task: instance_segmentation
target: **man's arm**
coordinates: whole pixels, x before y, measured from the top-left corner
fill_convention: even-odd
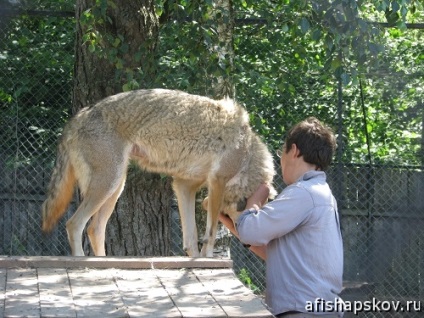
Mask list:
[[[255,192],[248,198],[245,209],[253,208],[258,209],[267,202],[269,195],[270,190],[268,185],[262,183]],[[220,213],[219,219],[230,231],[234,235],[239,239],[239,236],[233,222],[229,216]],[[251,246],[248,248],[258,256],[264,260],[266,260],[266,245],[262,246]]]
[[[255,209],[259,210],[260,207],[267,203],[270,191],[270,190],[269,186],[265,184],[261,184],[258,188],[247,200],[246,206],[245,209],[255,208]]]
[[[239,239],[239,237],[236,229],[232,220],[229,216],[222,213],[220,213],[219,216],[219,220],[229,229],[231,233]],[[263,260],[266,260],[266,245],[262,245],[264,246],[250,246],[249,249]]]

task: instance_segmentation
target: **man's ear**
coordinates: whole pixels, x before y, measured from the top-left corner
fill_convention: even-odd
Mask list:
[[[300,150],[299,149],[295,143],[293,143],[291,147],[292,153],[293,158],[297,158],[301,156]]]

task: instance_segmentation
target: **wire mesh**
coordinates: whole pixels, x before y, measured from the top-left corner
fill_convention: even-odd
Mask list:
[[[69,115],[71,104],[73,55],[72,18],[32,17],[19,17],[10,20],[6,28],[0,29],[0,126],[0,255],[69,255],[69,251],[64,223],[75,209],[75,204],[70,205],[66,216],[51,236],[45,237],[40,232],[40,208],[54,160],[57,138]],[[344,242],[344,278],[347,287],[343,297],[347,300],[382,300],[417,301],[424,306],[424,198],[422,194],[424,179],[422,165],[376,164],[365,159],[359,164],[349,162],[348,137],[345,137],[341,155],[328,172],[328,180],[338,201]],[[334,114],[333,126],[341,123],[336,120],[337,109],[336,86],[332,92],[322,92],[313,104],[309,105],[311,93],[322,90],[319,81],[304,80],[296,76],[292,79],[285,78],[295,91],[296,98],[279,102],[288,104],[282,117],[276,117],[280,126],[288,128],[297,121],[309,114]],[[234,268],[239,277],[256,292],[261,293],[265,290],[265,264],[229,235],[225,228],[220,227],[216,255],[232,257]],[[182,236],[177,206],[174,200],[171,217],[172,233],[171,255],[184,255],[182,248]],[[358,91],[350,90],[342,92],[346,105],[346,118],[352,112],[360,112]],[[404,118],[401,127],[407,127],[409,122],[423,123],[422,95],[414,97],[418,106]],[[338,128],[356,135],[366,123],[346,119]],[[264,83],[264,78],[252,74],[251,83],[243,83],[254,90],[265,85],[273,85],[273,78]],[[274,135],[265,137],[273,152],[284,136],[284,129]],[[361,313],[362,317],[396,317],[400,313],[393,312]],[[268,93],[256,96],[256,104],[275,102]],[[248,104],[249,93],[237,88],[238,98]],[[280,191],[285,187],[280,176],[275,177],[276,188]],[[405,78],[404,87],[416,85],[416,78]],[[259,52],[258,59],[274,52],[262,52],[266,47],[254,47]],[[401,317],[418,317],[420,313],[416,310],[410,313],[403,312]],[[388,124],[386,135],[400,133]],[[248,63],[241,58],[235,61],[244,67],[249,67]],[[197,214],[200,224],[205,215],[199,208]],[[385,77],[375,84],[394,80],[393,77]],[[422,132],[413,143],[422,142]],[[244,26],[238,32],[251,32]],[[259,120],[265,114],[254,113]],[[276,157],[275,164],[278,173],[280,168]],[[255,113],[255,109],[250,106],[249,111]],[[373,114],[374,119],[382,114]],[[279,49],[277,40],[275,50]],[[370,140],[376,144],[379,140]]]
[[[18,18],[10,17],[10,21],[0,32],[0,110],[1,114],[0,121],[0,203],[0,254],[13,255],[63,255],[69,253],[64,225],[61,221],[60,229],[47,238],[42,235],[40,229],[41,222],[40,207],[43,200],[53,161],[58,136],[68,116],[67,110],[71,108],[72,75],[73,39],[65,35],[73,26],[73,19],[53,18],[35,18],[22,16]]]

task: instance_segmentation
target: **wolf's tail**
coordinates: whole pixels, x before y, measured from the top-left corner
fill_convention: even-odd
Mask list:
[[[51,232],[65,212],[67,207],[71,201],[74,190],[74,187],[76,180],[74,169],[70,161],[69,152],[64,141],[63,138],[58,147],[56,162],[48,188],[47,197],[42,206],[42,228],[43,232],[47,233]]]

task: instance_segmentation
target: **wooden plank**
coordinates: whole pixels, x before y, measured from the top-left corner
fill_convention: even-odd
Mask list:
[[[39,300],[37,278],[36,269],[9,269],[7,273],[6,294],[4,316],[7,317],[26,317],[30,318],[35,317],[40,317]]]
[[[56,257],[48,256],[0,256],[0,268],[16,268],[20,267],[25,268],[31,267],[42,268],[110,268],[133,269],[169,269],[192,268],[232,268],[232,262],[230,259],[210,258],[192,258],[179,256],[167,257],[112,257],[76,257],[60,256]]]
[[[258,298],[238,281],[230,268],[216,269],[146,269],[142,270],[102,269],[89,268],[81,269],[40,268],[36,269],[0,269],[0,293],[5,301],[4,309],[0,311],[0,317],[103,317],[180,317],[273,317],[269,313],[263,314],[264,307]]]
[[[107,313],[107,317],[127,317],[129,316],[123,303],[117,287],[112,278],[111,274],[108,270],[86,269],[68,269],[68,275],[71,286],[71,290],[74,301],[77,317],[104,318]]]
[[[200,282],[207,289],[229,317],[248,317],[250,318],[259,317],[263,318],[274,317],[258,297],[254,295],[252,291],[243,285],[235,276],[232,270],[228,269],[217,269],[212,271],[208,269],[194,269],[193,271]]]
[[[168,317],[173,318],[182,317],[181,313],[175,306],[164,287],[161,284],[153,270],[120,270],[115,275],[115,280],[120,291],[124,304],[128,309],[128,313],[130,317],[156,318],[157,317]]]
[[[171,270],[157,270],[156,273],[161,283],[165,288],[167,292],[181,313],[183,317],[227,317],[224,311],[207,290],[197,279],[195,274],[190,270],[179,271]]]
[[[42,268],[37,270],[38,274],[39,290],[41,317],[76,317],[76,313],[66,269],[46,269]]]

